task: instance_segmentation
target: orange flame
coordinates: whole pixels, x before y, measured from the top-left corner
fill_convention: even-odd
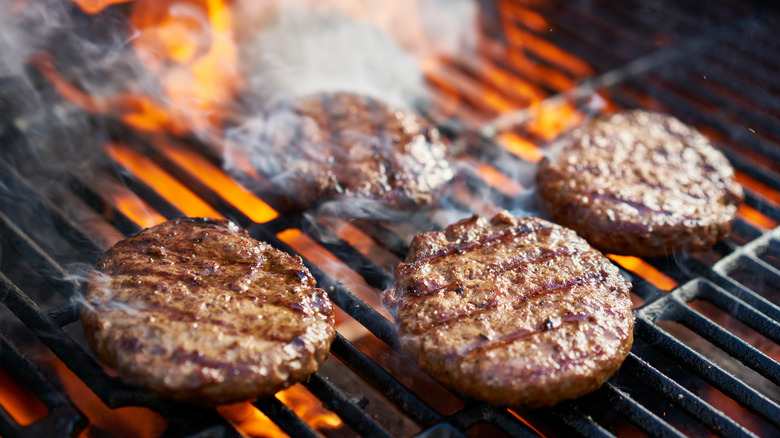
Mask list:
[[[109,156],[128,170],[145,183],[154,189],[164,198],[188,216],[201,217],[222,218],[222,215],[148,158],[121,144],[108,143],[103,147]]]
[[[157,413],[149,409],[140,407],[126,407],[111,409],[83,382],[58,359],[53,354],[48,363],[54,370],[73,404],[86,416],[90,424],[79,436],[84,438],[96,435],[102,435],[120,437],[130,437],[149,438],[161,436],[167,427],[167,421]]]
[[[175,133],[190,130],[197,132],[211,132],[222,119],[228,106],[242,86],[238,65],[238,50],[234,39],[233,24],[229,6],[225,0],[137,0],[130,20],[139,33],[133,44],[139,58],[150,71],[158,75],[167,100],[167,107],[174,123]],[[158,121],[157,106],[151,104],[135,114],[128,114],[124,121],[140,128],[154,126]]]
[[[16,422],[19,426],[27,426],[34,423],[48,415],[48,409],[32,392],[18,383],[0,367],[0,404],[5,410]]]
[[[157,145],[163,153],[189,172],[196,176],[224,199],[240,210],[256,223],[262,223],[267,222],[277,217],[278,213],[267,204],[231,178],[223,171],[198,154],[191,150],[177,147],[170,143],[158,141]]]
[[[667,276],[650,264],[639,258],[631,256],[624,256],[611,254],[607,254],[607,257],[613,260],[627,270],[640,276],[653,285],[662,290],[668,291],[673,289],[679,284],[674,280]]]
[[[227,0],[136,0],[130,20],[133,26],[132,44],[139,59],[160,81],[164,96],[124,93],[108,97],[89,96],[60,75],[54,67],[50,57],[38,55],[38,59],[33,60],[63,96],[90,112],[97,113],[109,113],[118,112],[125,123],[145,131],[169,130],[178,134],[193,132],[216,134],[216,128],[227,112],[228,107],[242,86],[238,65],[238,52],[234,37],[232,18]],[[94,14],[113,4],[126,2],[132,0],[71,0],[88,13]]]
[[[116,208],[132,221],[143,228],[147,228],[164,222],[166,218],[157,212],[153,210],[143,201],[132,193],[123,192],[112,194],[112,200]]]
[[[300,384],[296,384],[286,389],[278,392],[275,397],[291,409],[308,424],[315,429],[332,428],[339,428],[342,424],[342,420],[335,414],[323,407],[321,402],[303,386]]]
[[[760,228],[768,230],[772,229],[778,225],[778,222],[774,220],[763,214],[757,210],[743,203],[738,209],[738,215],[752,223]]]
[[[85,12],[89,14],[95,14],[100,12],[104,9],[114,4],[119,4],[128,2],[133,0],[71,0],[75,3]]]
[[[298,383],[286,389],[278,392],[275,397],[292,410],[311,427],[318,430],[339,428],[343,424],[341,419],[335,414],[323,407],[321,402],[303,386]],[[288,435],[269,419],[264,413],[248,402],[217,406],[217,411],[238,430],[251,437],[274,438],[288,437]]]
[[[246,436],[268,438],[285,438],[290,436],[283,431],[269,418],[260,410],[248,402],[240,402],[238,403],[218,406],[216,409],[219,414],[238,430]]]

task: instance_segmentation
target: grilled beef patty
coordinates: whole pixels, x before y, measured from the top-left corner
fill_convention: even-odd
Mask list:
[[[268,396],[313,373],[326,358],[335,335],[333,307],[325,292],[317,288],[314,279],[301,260],[250,237],[246,231],[226,220],[188,218],[168,221],[118,243],[99,258],[96,271],[90,273],[82,315],[83,327],[90,344],[100,358],[115,369],[123,381],[175,400],[211,405]]]
[[[540,162],[537,178],[541,198],[552,220],[575,230],[595,247],[605,252],[649,257],[664,256],[674,252],[707,250],[727,235],[744,195],[734,176],[734,170],[724,156],[712,146],[707,138],[693,128],[668,115],[640,110],[632,110],[597,119],[560,137],[551,147],[554,155]]]
[[[505,211],[488,220],[475,216],[449,226],[441,232],[427,232],[414,237],[405,261],[398,266],[393,287],[382,294],[386,305],[395,315],[402,349],[437,380],[467,395],[494,404],[515,407],[536,407],[553,405],[559,401],[578,397],[596,389],[619,368],[632,346],[634,321],[629,293],[631,285],[623,279],[614,265],[573,231],[538,218],[515,218]]]
[[[433,201],[435,192],[453,177],[454,173],[446,157],[448,148],[437,129],[412,112],[390,107],[375,99],[351,93],[327,93],[299,98],[291,104],[296,117],[279,108],[271,110],[262,141],[257,143],[262,149],[253,154],[253,165],[270,179],[275,191],[282,194],[294,207],[306,208],[326,200],[343,200],[342,207],[354,211],[360,209],[363,201],[378,201],[378,205],[401,209],[425,205]]]

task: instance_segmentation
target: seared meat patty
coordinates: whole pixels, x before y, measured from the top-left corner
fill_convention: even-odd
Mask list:
[[[393,288],[384,292],[385,305],[395,314],[402,349],[437,380],[467,395],[493,404],[520,407],[550,406],[562,400],[578,397],[596,389],[619,368],[632,346],[634,321],[629,293],[631,286],[608,260],[573,231],[538,218],[515,218],[505,211],[488,220],[475,216],[449,226],[441,232],[427,232],[414,237],[405,261],[397,267]]]
[[[226,220],[190,218],[167,221],[117,243],[99,259],[96,270],[89,275],[82,318],[86,336],[97,355],[116,370],[123,381],[175,400],[211,405],[268,396],[312,374],[326,358],[335,335],[333,307],[325,292],[316,287],[315,281],[301,260],[250,237],[246,231]]]
[[[359,210],[365,203],[401,209],[420,206],[432,202],[435,192],[455,175],[447,159],[448,147],[436,129],[415,113],[391,107],[372,98],[350,93],[326,93],[299,98],[291,103],[286,102],[271,109],[266,121],[259,126],[244,126],[237,136],[242,143],[256,145],[249,148],[253,165],[270,180],[275,191],[281,194],[296,207],[305,208],[326,200],[343,200],[342,206],[353,211]],[[248,137],[259,133],[262,138],[258,141]]]
[[[633,110],[594,120],[558,138],[551,147],[552,156],[540,162],[537,178],[541,198],[552,220],[575,230],[595,247],[605,252],[647,257],[664,256],[674,252],[707,250],[727,235],[744,195],[734,176],[734,171],[726,158],[710,144],[709,140],[695,129],[668,115],[640,110]]]

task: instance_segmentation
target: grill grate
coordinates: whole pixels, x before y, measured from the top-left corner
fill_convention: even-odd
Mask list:
[[[378,391],[387,402],[418,426],[417,436],[469,436],[499,432],[511,436],[563,435],[608,436],[642,432],[651,436],[694,435],[709,432],[726,436],[769,435],[780,431],[780,407],[777,392],[753,385],[718,359],[692,348],[672,326],[681,325],[776,387],[780,384],[777,354],[757,348],[691,305],[698,300],[710,303],[776,345],[780,343],[780,262],[780,158],[780,83],[774,73],[780,65],[780,48],[772,36],[778,20],[775,11],[731,0],[702,10],[693,2],[633,2],[497,2],[486,9],[494,21],[511,17],[512,26],[492,35],[498,45],[513,45],[512,28],[577,54],[593,71],[572,68],[525,48],[525,55],[549,75],[536,78],[532,85],[551,97],[545,101],[553,106],[574,104],[587,113],[581,101],[596,89],[617,106],[659,108],[701,128],[716,140],[739,172],[770,190],[762,192],[746,185],[746,204],[767,220],[762,226],[742,214],[735,224],[732,237],[717,246],[708,259],[693,254],[645,261],[681,285],[668,292],[624,269],[643,305],[636,310],[635,346],[621,370],[598,391],[551,408],[516,413],[452,394],[459,404],[452,410],[431,404],[425,394],[360,344],[338,334],[331,355]],[[109,407],[142,406],[166,416],[169,436],[239,436],[238,432],[213,410],[161,400],[110,377],[78,339],[79,282],[74,279],[71,262],[92,264],[105,245],[69,202],[38,190],[35,175],[16,171],[12,156],[0,159],[0,184],[12,197],[0,200],[0,231],[3,252],[0,267],[0,301],[18,322],[0,312],[0,366],[36,395],[48,409],[46,417],[28,426],[20,426],[5,409],[0,409],[0,435],[7,438],[53,432],[60,437],[77,434],[86,426],[87,418],[65,394],[56,377],[32,360],[23,333],[31,332]],[[301,257],[337,306],[392,352],[399,349],[393,324],[356,291],[280,238],[283,231],[296,228],[354,271],[374,290],[382,290],[392,281],[389,267],[381,266],[329,228],[284,208],[270,195],[262,199],[282,214],[260,224],[165,154],[153,142],[109,121],[95,120],[117,138],[145,156],[219,212],[247,228],[254,237]],[[497,139],[469,133],[469,115],[479,114],[485,121],[498,113],[479,98],[486,84],[479,69],[489,64],[520,77],[530,73],[511,59],[491,59],[489,49],[485,59],[452,61],[452,73],[463,91],[458,112],[444,120],[432,107],[430,115],[454,141],[478,141],[466,152],[508,175],[534,165],[513,154]],[[320,371],[303,385],[345,423],[344,430],[367,436],[394,436],[385,419],[371,416],[363,403]],[[89,179],[67,170],[56,177],[74,199],[120,237],[142,228],[126,215]],[[109,156],[100,156],[95,171],[122,185],[165,218],[183,217],[184,212],[137,177],[119,168]],[[321,436],[282,401],[272,397],[253,404],[290,436]],[[358,219],[349,223],[397,258],[406,255],[408,237],[391,224]],[[486,196],[500,205],[523,205],[527,198],[503,194],[475,174],[466,175],[463,184],[468,193]],[[752,415],[747,421],[715,404],[701,387],[712,387]],[[16,151],[30,141],[18,127],[4,126],[0,141]],[[177,147],[196,152],[218,167],[222,163],[208,146],[172,138]],[[512,132],[535,143],[543,142],[524,113]],[[40,281],[27,282],[14,261],[19,259]],[[452,205],[463,214],[470,213],[470,205],[453,194]],[[425,217],[416,232],[440,227],[435,218]],[[555,32],[534,26],[533,16],[542,16]],[[492,90],[524,104],[529,103],[506,89]],[[47,239],[52,235],[69,249],[63,253]],[[583,73],[594,77],[576,86]],[[0,97],[12,93],[0,88]]]

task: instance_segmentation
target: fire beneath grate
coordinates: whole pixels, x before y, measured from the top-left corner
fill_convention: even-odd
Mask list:
[[[426,58],[424,71],[430,99],[417,108],[433,121],[459,151],[458,176],[438,208],[415,214],[404,222],[338,218],[290,211],[274,195],[249,189],[248,181],[262,185],[263,177],[246,168],[225,173],[223,156],[210,142],[187,132],[187,123],[209,126],[214,120],[171,114],[134,94],[101,99],[70,83],[57,56],[38,54],[28,66],[32,78],[0,77],[0,142],[5,150],[0,162],[0,436],[320,436],[537,436],[685,435],[770,436],[780,432],[780,77],[780,46],[775,37],[780,15],[770,6],[729,0],[703,6],[694,1],[528,1],[480,2],[480,37],[473,53]],[[709,252],[655,259],[609,256],[632,282],[636,317],[635,346],[620,371],[595,393],[545,409],[513,411],[470,400],[436,383],[400,352],[391,317],[378,301],[378,293],[390,284],[393,268],[404,256],[413,233],[435,229],[474,213],[489,215],[502,208],[534,213],[532,173],[546,140],[598,113],[635,106],[671,113],[710,136],[733,164],[747,195],[729,238]],[[183,216],[228,217],[247,229],[252,236],[301,257],[337,306],[338,336],[323,367],[308,380],[267,399],[210,409],[166,401],[125,385],[95,359],[84,338],[79,320],[80,279],[99,254],[119,239],[164,220]],[[31,93],[58,108],[78,109],[81,161],[62,166],[42,165],[40,142],[52,142],[57,135],[42,135],[37,129],[58,120],[29,108]],[[95,8],[67,9],[83,23],[105,23],[128,15],[129,3],[102,8],[104,2],[78,2]],[[223,10],[209,9],[216,30],[227,22]],[[229,92],[209,95],[214,107],[226,106]],[[200,54],[205,63],[226,61],[215,51]]]

